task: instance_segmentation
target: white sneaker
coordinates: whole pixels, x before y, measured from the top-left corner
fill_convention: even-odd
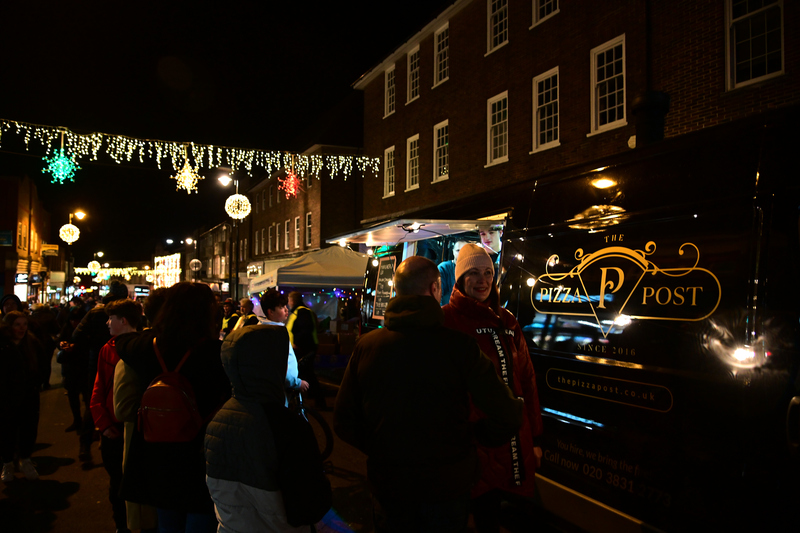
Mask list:
[[[2,481],[7,483],[14,480],[14,462],[3,463],[2,472]]]
[[[24,475],[28,480],[39,480],[39,475],[34,466],[30,458],[27,458],[20,460],[19,465],[20,469]]]

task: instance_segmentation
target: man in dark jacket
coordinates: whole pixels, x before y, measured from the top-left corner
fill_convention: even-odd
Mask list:
[[[299,375],[300,379],[308,382],[309,386],[308,394],[314,399],[316,407],[321,410],[327,409],[325,396],[314,369],[318,345],[317,326],[317,318],[313,311],[303,303],[301,292],[294,291],[289,293],[288,297],[290,313],[286,325],[294,352],[297,358]]]
[[[376,531],[434,530],[444,532],[466,530],[470,489],[481,474],[473,437],[487,445],[499,445],[510,440],[522,423],[523,402],[515,398],[499,378],[492,363],[469,336],[443,327],[444,315],[439,306],[441,284],[437,267],[430,260],[420,257],[411,257],[399,265],[394,278],[397,296],[390,301],[386,310],[385,327],[361,337],[348,364],[337,398],[334,413],[334,426],[338,436],[367,454],[368,477],[372,491]],[[469,421],[470,399],[486,416],[474,422]]]

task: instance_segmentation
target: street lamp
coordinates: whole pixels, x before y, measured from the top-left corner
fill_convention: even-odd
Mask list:
[[[236,221],[241,221],[249,215],[251,211],[251,207],[248,197],[238,194],[238,180],[232,177],[234,172],[233,171],[222,175],[217,180],[224,186],[228,186],[233,181],[235,189],[235,194],[226,199],[225,208],[226,213],[234,220],[233,224],[236,229],[236,246],[238,249],[239,243],[239,227]],[[233,294],[238,301],[238,256],[231,245],[230,254],[234,260],[228,262],[228,268],[234,267],[229,278],[234,285]]]

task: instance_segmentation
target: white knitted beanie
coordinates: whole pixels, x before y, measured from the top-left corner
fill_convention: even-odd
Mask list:
[[[477,267],[481,269],[488,267],[492,269],[494,275],[494,264],[491,258],[485,249],[481,246],[471,243],[463,246],[459,252],[455,268],[455,279],[457,282],[463,274],[472,268]]]

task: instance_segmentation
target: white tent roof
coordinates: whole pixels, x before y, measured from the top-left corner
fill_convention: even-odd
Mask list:
[[[297,259],[261,276],[252,280],[250,284],[250,294],[265,290],[270,287],[281,286],[304,287],[351,287],[355,288],[362,287],[367,264],[368,256],[342,247],[336,246],[305,254]]]

